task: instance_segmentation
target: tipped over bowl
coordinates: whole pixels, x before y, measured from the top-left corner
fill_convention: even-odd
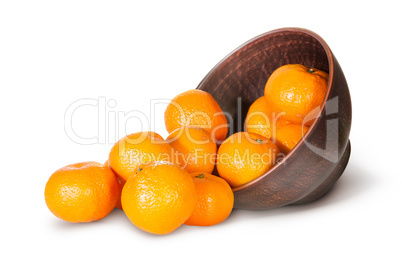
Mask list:
[[[241,186],[233,188],[235,199],[235,208],[254,210],[263,210],[275,208],[291,204],[309,203],[319,198],[329,191],[342,174],[348,162],[350,154],[350,145],[349,136],[351,125],[351,101],[348,86],[341,68],[334,55],[324,40],[317,34],[308,30],[300,28],[284,28],[267,32],[252,39],[240,46],[224,58],[206,75],[197,88],[206,91],[212,95],[226,114],[229,126],[229,135],[243,130],[243,123],[249,107],[255,100],[264,95],[265,84],[273,71],[283,65],[290,64],[301,64],[307,67],[320,69],[329,73],[328,87],[325,98],[314,120],[302,140],[277,164],[267,172],[256,179]]]

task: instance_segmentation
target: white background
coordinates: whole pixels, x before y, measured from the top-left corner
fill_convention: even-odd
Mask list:
[[[402,189],[400,116],[401,112],[401,15],[395,1],[333,1],[329,4],[321,1],[201,1],[197,4],[172,1],[137,2],[131,1],[15,1],[1,1],[0,7],[1,167],[1,232],[2,244],[0,254],[2,260],[21,260],[25,258],[45,260],[142,260],[154,259],[213,260],[217,258],[243,260],[401,260],[401,209]],[[103,220],[86,224],[71,224],[58,219],[48,211],[43,195],[46,181],[54,171],[67,164],[92,160],[102,162],[106,160],[112,144],[125,134],[142,130],[138,120],[129,119],[118,128],[113,116],[138,110],[149,116],[151,99],[170,99],[180,92],[195,88],[212,67],[236,47],[253,37],[270,30],[288,26],[308,28],[322,36],[331,48],[344,70],[352,96],[353,116],[351,136],[352,153],[349,165],[334,189],[322,199],[309,205],[286,207],[270,211],[256,212],[237,210],[222,224],[211,227],[182,227],[165,237],[147,234],[134,227],[120,210],[115,210]],[[82,137],[100,137],[93,145],[79,144],[66,135],[64,121],[65,113],[70,105],[80,99],[106,101],[106,115],[112,115],[98,126],[97,107],[86,106],[76,110],[73,120],[73,129]],[[156,131],[166,137],[163,121],[163,106],[158,106],[153,117]]]

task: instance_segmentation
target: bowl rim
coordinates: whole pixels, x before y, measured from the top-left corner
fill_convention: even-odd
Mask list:
[[[334,63],[332,52],[327,43],[323,39],[323,38],[316,33],[310,30],[304,28],[296,27],[286,27],[282,28],[276,29],[263,33],[249,40],[242,44],[227,55],[219,62],[215,65],[213,69],[207,74],[197,87],[198,90],[209,77],[224,61],[230,57],[235,53],[244,47],[253,42],[268,35],[287,32],[296,32],[303,33],[317,40],[321,45],[324,49],[327,57],[328,63],[328,72],[329,76],[328,81],[326,94],[322,103],[312,123],[307,131],[303,137],[296,145],[280,162],[276,164],[266,172],[260,176],[253,180],[242,185],[236,187],[232,187],[233,192],[239,191],[253,185],[266,177],[276,170],[280,166],[284,164],[302,145],[302,144],[311,134],[316,128],[316,124],[318,120],[322,115],[324,110],[325,105],[328,99],[333,85]]]

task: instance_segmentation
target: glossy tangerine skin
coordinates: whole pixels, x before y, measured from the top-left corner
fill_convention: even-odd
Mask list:
[[[180,166],[185,168],[189,173],[193,172],[204,171],[208,173],[212,172],[215,166],[217,146],[209,133],[204,129],[193,126],[188,126],[177,129],[170,134],[166,140],[171,147],[175,150],[174,159]]]
[[[306,124],[307,121],[311,123],[311,119],[306,119],[304,118],[315,109],[319,109],[325,97],[328,83],[328,74],[320,70],[312,68],[308,68],[300,64],[289,64],[280,67],[273,72],[266,83],[264,95],[267,102],[273,111],[277,114],[281,113],[284,114],[281,118],[290,122],[300,124]]]
[[[307,132],[308,128],[307,126],[303,126],[299,124],[289,124],[287,125],[282,127],[278,129],[276,136],[276,144],[282,153],[283,152],[284,154],[288,154],[296,145],[303,137],[306,132]]]
[[[195,208],[190,217],[186,220],[185,224],[195,226],[211,226],[222,222],[227,219],[233,209],[234,199],[233,191],[227,182],[221,178],[206,172],[189,173],[194,181],[197,193],[197,203]]]
[[[276,132],[279,128],[289,123],[289,122],[280,118],[280,115],[276,115],[272,110],[266,101],[265,97],[262,96],[252,103],[247,113],[244,128],[246,132],[258,134],[265,137],[265,138],[270,139]]]
[[[265,173],[275,164],[277,154],[279,150],[273,142],[259,135],[245,132],[239,132],[234,134],[224,141],[218,150],[217,163],[218,174],[223,178],[233,187],[237,187],[253,180]]]
[[[122,206],[125,213],[132,223],[140,229],[153,234],[166,234],[170,233],[179,227],[189,218],[195,207],[197,199],[197,196],[194,183],[187,171],[171,163],[161,162],[160,163],[150,164],[145,167],[127,180],[122,192]]]
[[[119,194],[119,186],[116,177],[112,171],[103,164],[95,162],[84,162],[66,166],[54,172],[47,182],[45,190],[45,201],[50,211],[56,216],[66,221],[75,223],[88,222],[101,219],[110,213],[114,208],[117,202]]]
[[[152,132],[138,132],[126,136],[118,141],[112,148],[109,155],[109,166],[116,174],[119,178],[125,181],[138,170],[138,167],[142,164],[153,161],[168,161],[173,162],[172,155],[172,148],[159,134]]]
[[[226,137],[228,131],[227,120],[220,107],[211,94],[201,90],[190,90],[180,94],[173,98],[171,102],[167,107],[164,115],[166,130],[170,133],[179,128],[185,126],[196,126],[204,129],[208,131],[216,142],[222,142]]]

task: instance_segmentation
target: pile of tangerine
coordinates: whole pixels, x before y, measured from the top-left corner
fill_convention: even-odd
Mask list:
[[[98,220],[106,216],[116,207],[123,210],[132,223],[142,230],[156,234],[168,234],[182,225],[209,226],[222,222],[229,216],[233,208],[234,198],[231,188],[243,185],[267,172],[278,160],[280,154],[285,155],[302,139],[324,98],[327,88],[328,76],[327,72],[297,64],[283,65],[273,72],[266,83],[264,96],[260,97],[250,106],[244,125],[245,132],[235,133],[227,138],[228,130],[227,120],[218,104],[210,94],[200,90],[190,90],[176,96],[167,107],[165,114],[165,124],[169,135],[166,140],[155,132],[141,132],[128,135],[118,141],[112,148],[106,163],[88,162],[74,164],[66,166],[53,173],[46,184],[45,193],[46,204],[54,215],[66,221],[78,223]],[[216,166],[219,176],[211,174]]]

